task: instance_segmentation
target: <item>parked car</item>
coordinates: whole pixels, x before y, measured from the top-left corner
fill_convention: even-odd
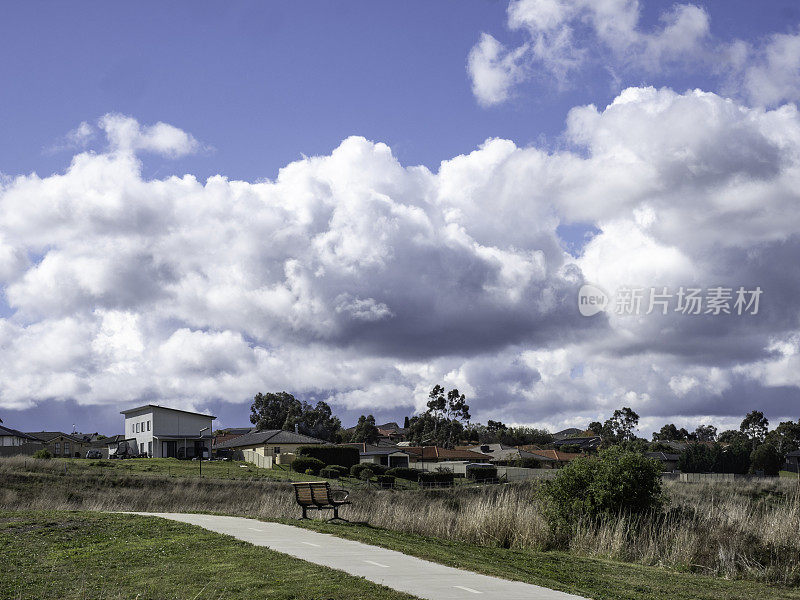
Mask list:
[[[91,449],[86,452],[86,454],[85,458],[88,459],[101,459],[103,455],[101,451],[97,449]]]

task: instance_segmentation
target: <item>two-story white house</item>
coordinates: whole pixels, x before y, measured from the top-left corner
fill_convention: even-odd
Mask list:
[[[151,457],[192,458],[201,456],[211,457],[212,423],[216,416],[154,405],[146,405],[120,412],[124,417],[124,436],[129,440],[135,439],[141,454],[146,454]]]

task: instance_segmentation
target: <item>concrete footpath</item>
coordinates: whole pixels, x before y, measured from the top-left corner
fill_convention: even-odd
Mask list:
[[[529,584],[487,576],[449,567],[403,554],[398,552],[292,526],[238,517],[174,513],[139,513],[130,514],[159,517],[196,525],[215,532],[229,535],[258,546],[263,546],[308,562],[329,567],[429,600],[462,600],[466,598],[508,600],[586,600],[581,597]]]

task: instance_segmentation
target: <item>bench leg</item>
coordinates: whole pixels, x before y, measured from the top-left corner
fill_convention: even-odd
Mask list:
[[[307,508],[304,506],[302,506],[302,519],[307,519]]]

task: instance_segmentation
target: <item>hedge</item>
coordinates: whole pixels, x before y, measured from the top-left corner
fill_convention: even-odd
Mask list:
[[[351,466],[350,471],[351,476],[356,478],[360,478],[361,473],[364,469],[368,469],[372,470],[373,465],[369,463],[361,463]]]
[[[359,463],[359,452],[357,448],[340,446],[326,445],[320,445],[318,446],[302,446],[297,449],[296,455],[306,457],[312,457],[322,461],[326,465],[342,465],[348,467]]]
[[[387,475],[377,475],[376,479],[379,485],[383,488],[393,488],[395,481],[395,477]]]
[[[497,468],[493,466],[476,466],[467,468],[467,478],[479,481],[490,480],[497,479]]]
[[[302,457],[297,457],[292,463],[292,469],[296,472],[301,473],[305,473],[310,469],[315,476],[325,465],[321,460],[311,457]]]
[[[421,472],[420,470],[406,467],[397,467],[389,469],[385,474],[391,476],[398,478],[405,479],[411,481],[417,481]]]

